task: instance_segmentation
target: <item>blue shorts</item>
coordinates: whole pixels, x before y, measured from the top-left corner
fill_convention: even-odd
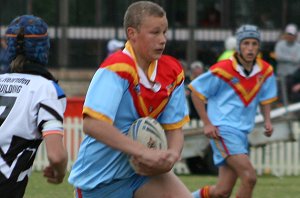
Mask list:
[[[135,191],[144,184],[149,181],[150,178],[148,177],[137,175],[135,175],[131,177],[131,178],[118,180],[111,182],[113,183],[106,184],[102,184],[95,188],[91,190],[82,190],[78,188],[75,189],[76,198],[121,198],[119,197],[126,198],[132,198],[134,194]]]
[[[243,131],[238,130],[230,127],[224,126],[219,127],[221,138],[217,140],[215,139],[210,139],[210,142],[213,150],[213,154],[214,164],[217,166],[221,166],[225,164],[226,162],[226,158],[231,155],[242,154],[248,154],[249,150],[248,141],[248,133]]]

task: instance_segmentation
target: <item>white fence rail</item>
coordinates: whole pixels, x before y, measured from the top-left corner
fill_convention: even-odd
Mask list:
[[[257,172],[259,175],[264,174],[272,174],[278,176],[289,176],[293,175],[296,176],[300,175],[300,151],[299,153],[300,145],[300,127],[299,122],[293,122],[292,125],[294,133],[295,140],[287,142],[279,142],[267,144],[266,146],[260,147],[252,147],[250,150],[250,156],[251,160],[255,167]]]
[[[300,175],[300,126],[299,122],[293,122],[294,132],[295,141],[291,142],[281,142],[271,143],[261,147],[250,147],[250,157],[253,164],[256,169],[258,175],[267,174],[272,174],[278,176],[288,176],[292,175],[296,176]],[[75,117],[76,118],[67,117],[65,120],[65,133],[64,140],[69,156],[68,171],[70,169],[75,160],[77,156],[78,150],[80,143],[83,138],[84,134],[82,130],[82,119]],[[37,154],[36,159],[34,163],[33,170],[42,170],[48,163],[45,147],[43,142]],[[175,172],[180,173],[188,173],[188,171],[185,164],[181,162],[175,167]],[[197,127],[195,122],[191,122],[190,125],[184,128],[193,128]]]
[[[116,36],[121,39],[125,39],[126,35],[125,35],[123,27],[116,28],[114,27],[66,27],[66,35],[68,39],[87,39],[100,40],[98,39],[108,40],[113,38]],[[199,28],[197,29],[193,29],[194,33],[194,39],[197,41],[224,41],[228,36],[232,35],[232,29],[211,29]],[[188,41],[190,37],[189,29],[185,28],[174,28],[176,29],[169,28],[167,34],[168,40]],[[281,33],[281,30],[261,30],[261,38],[263,42],[276,42]],[[62,27],[49,27],[48,30],[49,37],[52,39],[61,38],[62,36]],[[6,26],[0,26],[0,34],[4,35],[7,28]],[[300,35],[298,32],[298,39]]]

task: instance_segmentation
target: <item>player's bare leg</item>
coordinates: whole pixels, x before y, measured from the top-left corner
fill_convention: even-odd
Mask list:
[[[213,186],[209,186],[209,196],[212,198],[216,197],[221,198],[227,198],[231,195],[232,191],[237,179],[237,175],[233,169],[226,165],[225,166],[221,166],[219,169],[219,174],[217,183]]]
[[[145,184],[135,192],[134,197],[135,198],[148,198],[159,197],[164,198],[162,197],[183,198],[192,198],[192,196],[190,192],[177,176],[171,171],[170,172],[160,175],[152,177],[150,181]]]
[[[256,182],[256,174],[255,170],[252,165],[248,156],[249,155],[242,154],[238,155],[234,155],[229,157],[226,161],[229,166],[233,169],[240,179],[241,180],[241,184],[237,192],[237,197],[240,198],[251,198],[252,196],[253,190],[255,186]]]

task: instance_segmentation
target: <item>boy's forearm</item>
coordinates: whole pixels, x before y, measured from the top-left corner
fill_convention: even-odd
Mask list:
[[[264,119],[265,122],[270,122],[271,120],[270,114],[271,110],[271,106],[270,104],[266,104],[264,105],[260,105],[260,106]]]

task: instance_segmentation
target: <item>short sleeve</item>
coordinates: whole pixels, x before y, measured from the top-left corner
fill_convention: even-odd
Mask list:
[[[112,120],[114,120],[119,107],[120,102],[126,89],[128,89],[128,82],[112,71],[108,70],[104,68],[99,68],[94,76],[88,89],[84,105],[84,114],[87,114],[93,117],[94,114],[104,115]],[[93,112],[93,115],[88,113]],[[89,109],[86,112],[85,109]]]
[[[191,82],[188,86],[191,91],[198,93],[198,95],[202,96],[205,100],[213,95],[215,95],[217,92],[220,86],[220,78],[219,78],[214,75],[209,71],[207,71],[207,72],[199,76]]]
[[[38,125],[40,128],[42,124],[50,120],[57,120],[61,122],[63,122],[63,115],[65,111],[66,107],[66,98],[64,93],[60,86],[56,83],[52,81],[48,81],[48,83],[44,83],[35,94],[36,94],[36,98],[38,102]]]
[[[263,104],[265,104],[273,102],[277,97],[277,86],[276,79],[273,73],[263,84],[259,94],[259,102]]]
[[[165,108],[163,112],[160,116],[158,121],[164,125],[170,125],[175,124],[174,126],[177,126],[177,128],[182,127],[182,126],[185,122],[184,121],[188,115],[188,109],[185,94],[184,86],[184,82],[182,82],[173,92],[168,103]],[[176,122],[177,123],[182,123],[182,125],[176,125]]]

